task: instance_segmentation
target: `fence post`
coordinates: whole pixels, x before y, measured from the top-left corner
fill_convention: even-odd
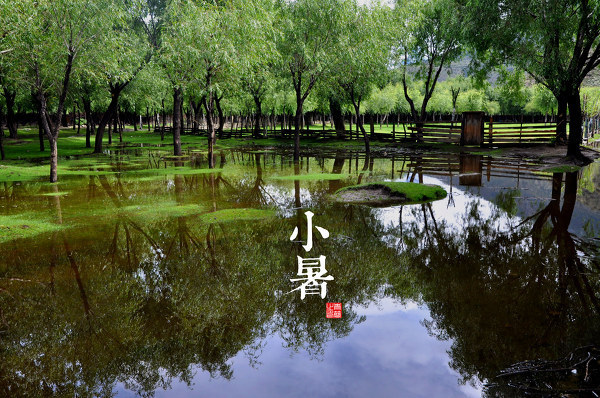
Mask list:
[[[490,116],[489,129],[489,146],[491,147],[493,144],[493,118],[494,117]]]
[[[523,143],[522,142],[523,123],[523,115],[521,115],[521,121],[519,133],[519,144]]]

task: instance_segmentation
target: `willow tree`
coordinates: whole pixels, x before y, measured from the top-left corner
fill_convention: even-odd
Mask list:
[[[207,1],[199,2],[187,0],[170,2],[167,12],[167,21],[161,51],[161,59],[173,86],[174,98],[174,132],[175,154],[181,153],[179,139],[180,99],[183,91],[187,89],[192,93],[200,96],[205,111],[208,133],[209,167],[214,168],[213,149],[216,139],[214,121],[215,109],[225,88],[234,85],[233,78],[240,75],[245,62],[252,56],[256,58],[261,57],[261,47],[255,46],[260,40],[262,21],[257,17],[263,8],[260,1],[250,1],[230,0],[218,2]]]
[[[582,116],[580,94],[580,88],[583,81],[589,73],[600,65],[600,0],[536,0],[532,1],[516,0],[499,1],[485,0],[468,1],[456,0],[464,7],[461,12],[467,16],[467,37],[477,51],[480,58],[487,62],[496,63],[508,62],[526,71],[539,83],[544,85],[553,92],[558,102],[558,122],[557,135],[559,140],[566,138],[566,112],[568,107],[570,117],[567,155],[578,161],[585,160],[581,153],[580,147],[582,136]]]
[[[261,121],[263,117],[263,104],[268,94],[273,92],[276,81],[275,71],[274,67],[277,61],[277,55],[274,39],[274,13],[272,1],[259,0],[254,2],[254,6],[245,5],[244,9],[240,10],[245,13],[245,20],[253,20],[253,24],[236,24],[237,29],[241,29],[237,34],[248,39],[237,44],[245,46],[242,51],[238,48],[239,55],[235,79],[231,79],[232,83],[237,82],[241,90],[251,96],[254,104],[255,112],[253,136],[259,137],[261,129]],[[246,15],[249,11],[252,15]]]
[[[94,153],[102,153],[103,147],[103,138],[106,127],[114,117],[118,109],[120,96],[132,81],[151,59],[155,50],[155,42],[157,33],[151,30],[159,28],[151,24],[155,15],[151,14],[147,2],[136,1],[131,7],[125,2],[114,2],[112,18],[115,22],[105,30],[104,39],[102,43],[94,54],[94,68],[89,68],[88,72],[104,84],[107,96],[110,100],[107,108],[98,122],[98,127],[95,134]]]
[[[7,43],[8,41],[7,36],[9,36],[10,32],[7,21],[8,20],[7,16],[9,15],[8,9],[9,3],[5,0],[1,0],[0,3],[0,65],[2,65],[6,55],[12,51],[12,49],[8,47]],[[5,157],[4,152],[4,133],[0,122],[0,160],[4,160]]]
[[[208,133],[209,167],[214,168],[213,149],[216,138],[213,122],[215,95],[217,80],[220,76],[234,61],[235,47],[228,34],[227,6],[217,5],[206,2],[199,3],[187,0],[171,2],[167,10],[167,23],[161,51],[161,59],[173,90],[173,132],[174,152],[176,156],[181,155],[181,142],[180,138],[181,128],[181,108],[184,90],[188,88],[195,91],[201,92],[201,102],[205,108]]]
[[[0,0],[0,65],[7,65],[6,57],[14,50],[11,47],[10,41],[13,31],[10,27],[14,22],[11,20],[14,18],[9,18],[11,15],[9,11],[11,7],[8,1],[4,0]],[[4,138],[4,133],[0,124],[0,160],[5,160],[5,155],[3,142]],[[0,69],[0,74],[2,73]]]
[[[412,118],[415,123],[422,122],[426,119],[428,102],[432,97],[442,70],[461,55],[461,18],[455,3],[450,0],[411,0],[406,2],[397,2],[395,9],[398,25],[397,61],[401,64],[404,95],[409,105]],[[422,99],[420,109],[416,109],[415,96],[410,94],[407,76],[408,70],[414,70],[417,78],[422,82],[421,93]]]
[[[0,84],[1,90],[0,95],[4,96],[6,108],[6,122],[10,138],[17,138],[17,127],[15,115],[15,102],[17,94],[17,86],[18,80],[13,77],[15,76],[10,76],[11,72],[14,73],[14,70],[2,67],[2,62],[0,62]],[[9,52],[5,58],[11,57]]]
[[[204,12],[195,2],[183,0],[184,1],[173,1],[168,5],[165,15],[165,27],[162,38],[159,62],[163,67],[170,83],[170,89],[173,95],[173,126],[172,130],[174,150],[174,156],[182,156],[181,139],[181,109],[185,87],[192,86],[201,79],[203,70],[199,60],[202,49],[197,39],[207,33],[203,31],[204,26],[203,22]]]
[[[386,21],[391,11],[388,7],[375,4],[368,6],[359,6],[356,1],[350,1],[344,13],[344,31],[340,36],[337,56],[332,67],[335,85],[343,92],[346,98],[352,105],[356,115],[357,125],[362,132],[366,151],[370,151],[370,142],[360,116],[361,106],[364,100],[368,98],[374,86],[384,84],[387,73],[392,42],[386,32],[388,25]]]
[[[16,29],[15,39],[12,43],[24,75],[36,98],[41,125],[50,145],[50,182],[57,182],[58,149],[57,144],[61,121],[69,89],[72,71],[80,65],[81,58],[85,57],[105,31],[107,23],[111,23],[112,2],[99,0],[45,0],[41,1],[21,1],[11,11],[20,13],[22,22]]]
[[[17,131],[14,111],[16,95],[21,82],[20,75],[22,71],[19,67],[18,59],[16,59],[17,53],[14,51],[10,42],[15,39],[15,34],[18,28],[23,22],[18,20],[26,15],[18,12],[18,6],[14,8],[10,2],[4,0],[0,2],[0,95],[4,97],[6,108],[6,124],[11,138],[17,138]]]
[[[337,41],[343,28],[344,12],[346,8],[347,0],[299,0],[291,2],[279,0],[277,4],[279,20],[277,24],[280,30],[275,43],[280,54],[280,70],[292,83],[294,89],[296,106],[295,117],[294,161],[299,161],[300,132],[304,103],[318,81],[331,63],[331,58],[337,56],[330,50]]]

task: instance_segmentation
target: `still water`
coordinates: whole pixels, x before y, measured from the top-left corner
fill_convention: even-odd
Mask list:
[[[110,162],[71,161],[73,170],[83,171],[52,186],[38,181],[11,181],[0,185],[0,329],[0,396],[228,397],[232,396],[407,397],[460,397],[576,394],[593,397],[600,385],[599,346],[600,162],[572,173],[543,173],[539,164],[524,159],[455,154],[381,151],[368,157],[358,151],[320,150],[306,155],[296,167],[287,149],[221,151],[215,171],[207,171],[206,155],[192,152],[175,163],[138,147],[112,153]],[[375,181],[410,181],[443,186],[448,197],[428,204],[381,207],[335,203],[331,195],[344,186]],[[336,278],[328,283],[326,300],[314,295],[302,300],[292,279],[297,277],[297,256],[307,257],[302,245],[307,236],[305,211],[314,212],[313,223],[330,231],[328,240],[315,233],[311,257],[326,256],[327,272]],[[325,302],[342,302],[342,319],[326,319]],[[289,237],[297,226],[300,236],[292,243]]]

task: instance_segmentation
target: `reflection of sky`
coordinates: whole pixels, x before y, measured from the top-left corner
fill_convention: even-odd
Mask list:
[[[281,339],[276,336],[269,337],[256,369],[252,368],[242,352],[232,359],[234,378],[229,381],[220,378],[211,380],[208,373],[198,370],[192,388],[174,383],[172,390],[156,391],[156,397],[226,397],[245,396],[278,397],[468,397],[480,396],[480,392],[470,386],[459,385],[457,381],[459,377],[448,365],[449,360],[447,352],[452,342],[438,340],[428,334],[421,321],[428,317],[428,311],[417,307],[413,302],[406,305],[383,299],[375,305],[356,310],[360,314],[368,314],[366,321],[357,325],[347,337],[329,342],[325,347],[325,354],[323,360],[312,360],[305,352],[293,353],[283,347]],[[134,396],[130,392],[121,390],[118,396]]]
[[[479,213],[483,219],[489,219],[496,209],[496,205],[469,191],[465,191],[463,187],[454,186],[452,189],[452,197],[455,203],[449,205],[449,197],[437,201],[431,202],[431,206],[436,219],[445,221],[449,227],[455,230],[464,224],[465,213],[472,203],[478,202],[478,209]],[[399,221],[399,210],[401,206],[395,206],[393,207],[379,209],[379,216],[386,227],[394,227],[398,225]],[[505,213],[500,217],[498,231],[508,231],[511,225],[519,222],[520,217],[507,217]],[[404,207],[402,218],[403,224],[415,220],[413,211],[421,211],[421,205],[409,205]],[[450,193],[450,186],[436,177],[424,176],[423,181],[426,184],[432,184],[439,185]]]
[[[448,353],[453,341],[440,341],[429,335],[422,322],[430,317],[427,307],[419,307],[414,303],[402,304],[385,297],[365,308],[355,308],[356,313],[367,316],[366,321],[357,325],[347,337],[331,341],[324,347],[325,353],[320,360],[311,359],[306,352],[293,353],[284,347],[281,339],[276,335],[266,338],[266,345],[258,359],[260,363],[252,367],[242,351],[231,360],[234,378],[228,381],[221,378],[211,379],[208,373],[197,368],[192,388],[174,381],[172,390],[156,390],[156,397],[228,397],[232,396],[291,397],[399,397],[475,397],[481,395],[481,391],[474,387],[457,383],[461,377],[447,365],[450,361]],[[521,197],[517,199],[518,217],[507,217],[505,212],[499,220],[498,230],[506,231],[526,216],[530,216],[550,201],[551,181],[524,180],[516,183],[514,178],[496,177],[479,187],[459,187],[456,176],[452,187],[454,204],[449,206],[448,198],[431,203],[437,221],[444,220],[448,228],[457,229],[464,225],[465,212],[474,201],[479,202],[478,209],[482,218],[489,218],[498,209],[491,201],[503,190],[520,189]],[[293,184],[282,186],[267,184],[264,191],[283,210],[281,215],[289,217],[293,212]],[[399,206],[374,210],[387,227],[397,226],[399,218]],[[308,208],[313,207],[315,199],[306,185],[310,184],[302,181],[300,193],[302,204]],[[424,175],[424,183],[439,185],[450,192],[449,178],[436,178]],[[402,218],[405,223],[414,220],[413,211],[420,211],[420,206],[405,206]],[[575,232],[580,232],[579,208],[576,208],[573,221]],[[119,397],[134,395],[119,386]]]

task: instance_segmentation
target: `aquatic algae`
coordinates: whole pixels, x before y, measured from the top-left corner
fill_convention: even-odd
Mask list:
[[[270,209],[238,208],[233,208],[231,209],[226,209],[208,213],[206,213],[200,216],[201,220],[207,223],[216,223],[238,221],[250,221],[264,219],[274,217],[277,211]]]

